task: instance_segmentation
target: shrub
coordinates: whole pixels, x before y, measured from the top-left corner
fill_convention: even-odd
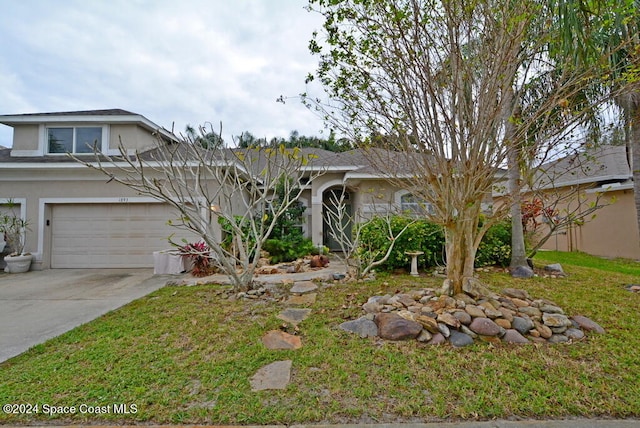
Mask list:
[[[399,232],[404,226],[413,221],[405,233],[397,239],[392,253],[389,258],[380,268],[390,270],[409,267],[411,258],[404,253],[411,251],[423,251],[425,254],[418,257],[418,264],[420,268],[427,269],[445,263],[444,236],[441,226],[435,224],[424,219],[417,220],[404,216],[393,216],[391,220],[391,228],[394,234]],[[476,267],[491,265],[498,265],[505,266],[509,264],[511,253],[511,229],[510,222],[506,221],[492,226],[485,235],[478,249],[475,263]],[[384,254],[390,245],[386,218],[375,218],[361,225],[359,251],[374,251]]]
[[[480,244],[476,254],[475,267],[498,265],[503,267],[509,265],[511,256],[511,225],[510,221],[504,221],[494,225],[488,229]]]
[[[432,267],[442,261],[444,241],[444,236],[440,227],[423,219],[416,220],[405,216],[392,216],[391,221],[391,228],[394,234],[398,233],[408,224],[412,222],[404,233],[396,241],[392,253],[387,261],[381,267],[385,269],[406,268],[410,262],[410,257],[404,253],[408,251],[423,251],[425,254],[418,257],[418,265],[424,268]],[[386,252],[390,244],[386,218],[375,218],[359,226],[363,228],[360,233],[360,251],[376,251],[382,254]]]
[[[262,248],[269,253],[270,259],[270,263],[274,264],[277,263],[293,261],[299,258],[310,254],[314,251],[315,247],[310,239],[291,240],[267,239]]]

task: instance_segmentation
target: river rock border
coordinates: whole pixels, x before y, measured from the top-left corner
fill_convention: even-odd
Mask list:
[[[427,288],[393,295],[373,296],[362,307],[367,314],[358,319],[341,324],[339,328],[366,337],[379,337],[386,340],[415,340],[429,344],[442,344],[448,342],[455,347],[463,347],[478,341],[494,343],[569,343],[583,340],[588,332],[604,334],[604,328],[588,318],[578,315],[570,317],[555,303],[547,299],[534,299],[524,290],[508,288],[497,294],[478,284],[472,284],[464,293],[453,296],[439,295],[436,290]]]

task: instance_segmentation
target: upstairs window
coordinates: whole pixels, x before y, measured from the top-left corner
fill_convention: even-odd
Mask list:
[[[48,153],[53,154],[75,153],[76,154],[87,154],[94,153],[94,150],[102,151],[102,143],[103,127],[56,127],[54,128],[47,128]]]

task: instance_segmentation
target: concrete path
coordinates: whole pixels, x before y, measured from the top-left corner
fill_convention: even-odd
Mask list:
[[[33,271],[22,274],[0,274],[0,363],[19,354],[36,345],[107,313],[164,286],[171,276],[167,275],[153,275],[153,269],[53,269],[55,270]]]

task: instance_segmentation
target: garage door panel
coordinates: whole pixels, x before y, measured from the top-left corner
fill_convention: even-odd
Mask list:
[[[167,221],[176,217],[170,206],[163,204],[61,204],[52,206],[52,257],[51,264],[53,268],[149,267],[153,266],[153,252],[169,248],[168,237],[172,234],[176,234],[178,240],[183,236],[189,240],[189,235],[167,225]]]

